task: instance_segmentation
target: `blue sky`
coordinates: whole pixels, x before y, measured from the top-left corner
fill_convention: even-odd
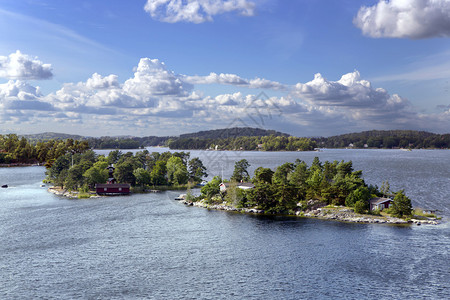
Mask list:
[[[410,129],[450,133],[450,0],[393,0],[389,1],[313,0],[282,1],[270,0],[214,0],[68,1],[1,0],[0,8],[0,133],[35,133],[49,131],[95,136],[110,135],[177,135],[183,133],[234,126],[246,126],[280,130],[297,136],[323,136],[374,129]]]

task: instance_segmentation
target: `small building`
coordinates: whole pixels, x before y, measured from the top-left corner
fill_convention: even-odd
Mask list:
[[[130,185],[128,184],[121,184],[116,183],[112,184],[96,184],[95,188],[98,195],[106,195],[110,196],[121,195],[129,195],[130,193]]]
[[[378,209],[381,211],[381,210],[389,208],[392,205],[393,201],[391,198],[383,198],[379,197],[381,198],[373,198],[369,200],[370,206],[370,211],[372,211]]]
[[[116,179],[114,178],[113,173],[115,169],[113,165],[110,165],[110,166],[106,168],[109,172],[109,176],[108,180],[106,184],[97,184],[95,185],[96,193],[99,195],[117,196],[118,195],[129,195],[130,193],[130,185],[126,183],[116,183]]]
[[[245,182],[239,182],[241,183],[236,183],[236,187],[243,190],[251,189],[255,187],[255,185],[251,183]],[[220,192],[225,192],[230,185],[230,183],[229,182],[223,183],[223,182],[219,185],[220,189]]]

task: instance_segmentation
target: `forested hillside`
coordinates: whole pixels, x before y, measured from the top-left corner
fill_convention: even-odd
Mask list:
[[[313,138],[321,148],[338,148],[351,147],[352,145],[356,148],[385,148],[389,149],[396,148],[413,148],[417,149],[422,148],[449,148],[450,144],[450,134],[437,134],[423,131],[401,130],[393,130],[385,131],[374,130],[362,132],[346,134],[324,138],[325,137]]]
[[[267,130],[259,128],[241,127],[234,127],[236,128],[231,128],[212,130],[196,132],[197,133],[181,134],[180,139],[190,138],[209,139],[221,139],[243,137],[252,137],[256,136],[260,137],[265,136],[284,136],[288,137],[289,135],[284,133],[278,132],[274,130]]]

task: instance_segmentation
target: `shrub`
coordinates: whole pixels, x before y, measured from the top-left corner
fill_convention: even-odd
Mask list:
[[[354,212],[360,214],[361,214],[365,213],[367,205],[365,201],[362,201],[360,200],[356,202],[354,206]]]

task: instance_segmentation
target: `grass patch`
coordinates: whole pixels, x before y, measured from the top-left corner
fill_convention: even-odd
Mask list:
[[[77,197],[79,198],[77,199],[86,199],[90,198],[90,193],[83,192],[79,192]]]
[[[438,217],[434,214],[424,213],[423,209],[417,208],[413,210],[413,214],[417,219],[417,217],[432,218],[436,218]]]

